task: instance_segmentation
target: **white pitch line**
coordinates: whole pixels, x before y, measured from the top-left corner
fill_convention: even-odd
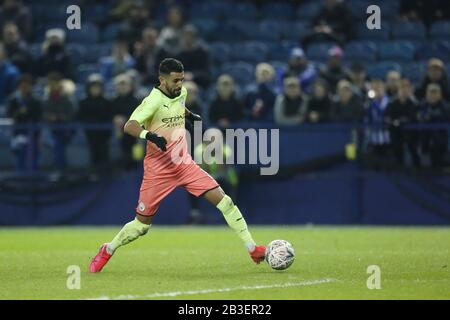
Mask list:
[[[334,279],[324,278],[326,279],[309,280],[298,282],[291,282],[279,284],[262,285],[248,286],[242,286],[230,288],[226,288],[206,289],[200,290],[180,291],[160,293],[156,293],[141,295],[123,295],[111,297],[107,296],[103,296],[95,298],[89,299],[87,300],[117,300],[136,299],[153,298],[170,297],[174,297],[182,295],[192,295],[214,293],[229,292],[243,290],[257,290],[261,289],[282,288],[290,287],[305,286],[316,285],[326,283],[335,282],[338,280]]]

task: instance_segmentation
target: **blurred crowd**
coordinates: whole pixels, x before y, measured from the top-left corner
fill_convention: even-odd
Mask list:
[[[158,82],[158,64],[164,57],[180,58],[185,67],[185,86],[188,91],[187,105],[192,111],[202,114],[207,124],[224,129],[243,123],[274,124],[281,126],[299,126],[318,123],[344,123],[381,125],[380,129],[370,129],[365,135],[368,152],[381,158],[392,155],[399,164],[404,164],[406,153],[410,156],[415,167],[423,166],[421,155],[428,154],[432,167],[442,167],[448,147],[448,134],[447,129],[401,130],[405,124],[450,123],[450,90],[445,63],[439,58],[430,58],[420,82],[415,85],[398,70],[389,70],[384,77],[369,77],[365,65],[359,62],[345,64],[344,44],[354,36],[350,11],[344,1],[326,0],[312,22],[308,34],[299,40],[297,46],[291,48],[282,67],[263,61],[256,65],[252,82],[243,86],[228,72],[216,74],[207,41],[201,38],[198,28],[191,24],[183,9],[194,1],[169,1],[165,24],[159,26],[152,21],[153,1],[115,1],[109,15],[97,21],[101,25],[107,25],[110,21],[119,22],[120,26],[109,53],[99,58],[99,71],[87,75],[82,84],[75,73],[76,64],[69,50],[66,31],[60,27],[46,30],[37,60],[33,58],[28,45],[33,36],[32,24],[33,12],[22,0],[3,0],[0,9],[1,40],[0,45],[0,116],[13,119],[15,124],[44,123],[59,125],[51,128],[55,166],[64,169],[67,165],[65,150],[74,134],[74,129],[63,125],[71,123],[111,123],[115,130],[109,127],[84,129],[93,166],[100,166],[110,163],[108,141],[112,138],[118,139],[122,152],[121,163],[127,168],[134,167],[133,150],[137,140],[125,135],[117,134],[133,110]],[[16,127],[10,144],[16,155],[18,169],[37,168],[40,130],[34,130],[32,135],[25,128]],[[450,17],[439,1],[430,1],[428,6],[422,1],[402,1],[399,19],[428,22]],[[308,59],[306,48],[312,43],[331,40],[337,43],[327,50],[325,63],[317,63]],[[265,1],[252,1],[258,5]]]

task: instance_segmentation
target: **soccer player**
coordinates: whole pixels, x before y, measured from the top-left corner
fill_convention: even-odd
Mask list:
[[[182,85],[184,80],[184,68],[181,62],[175,59],[167,58],[162,61],[159,67],[159,87],[154,88],[151,92],[134,111],[125,125],[124,130],[127,134],[147,140],[147,150],[144,162],[144,173],[135,219],[124,226],[111,242],[103,244],[98,253],[91,261],[89,268],[90,272],[100,272],[118,248],[129,243],[146,234],[149,230],[154,216],[162,200],[178,186],[182,186],[189,192],[198,197],[203,197],[219,209],[230,227],[235,231],[246,247],[253,261],[258,264],[265,259],[265,247],[256,245],[247,227],[246,222],[239,209],[211,176],[200,168],[192,159],[187,150],[187,144],[185,134],[185,118],[193,121],[202,120],[200,116],[189,111],[185,106],[187,91]]]

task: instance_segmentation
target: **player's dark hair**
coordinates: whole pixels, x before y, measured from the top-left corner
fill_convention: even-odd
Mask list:
[[[159,73],[168,75],[172,72],[180,73],[184,71],[184,67],[182,63],[178,60],[173,58],[167,58],[163,60],[162,61],[159,66]]]

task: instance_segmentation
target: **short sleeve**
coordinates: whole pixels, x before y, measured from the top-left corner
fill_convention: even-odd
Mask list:
[[[134,120],[138,122],[139,124],[143,124],[146,120],[152,117],[155,112],[157,108],[157,104],[154,98],[146,97],[141,103],[134,111],[131,115],[129,120]]]

